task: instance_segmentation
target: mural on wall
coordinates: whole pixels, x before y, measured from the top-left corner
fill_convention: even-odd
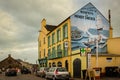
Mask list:
[[[98,51],[99,53],[106,52],[107,47],[106,43],[109,36],[109,23],[107,19],[90,3],[89,3],[75,13],[70,17],[71,23],[71,38],[72,50],[76,50],[82,48],[91,48],[91,53],[95,53],[96,51],[96,42],[98,42]]]

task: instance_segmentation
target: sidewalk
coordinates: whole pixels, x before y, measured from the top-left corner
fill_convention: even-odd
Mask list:
[[[120,80],[120,78],[116,77],[103,77],[99,79],[94,79],[97,80]],[[69,79],[72,80],[84,80],[86,79],[74,78]],[[92,78],[91,80],[93,80]],[[87,80],[88,80],[88,79],[87,78]]]

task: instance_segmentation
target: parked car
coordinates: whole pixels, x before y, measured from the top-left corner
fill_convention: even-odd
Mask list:
[[[66,68],[62,67],[51,67],[47,73],[46,71],[46,79],[51,79],[55,80],[56,79],[60,79],[69,80],[69,75],[70,77],[68,70],[67,72]]]
[[[7,69],[5,72],[5,76],[17,76],[17,70],[15,69]]]
[[[31,71],[29,70],[30,69],[25,68],[21,69],[21,73],[24,74],[31,74]]]
[[[46,72],[48,72],[49,68],[47,67],[41,67],[36,73],[37,76],[44,77],[46,76]]]
[[[0,68],[0,74],[2,74],[2,70]]]

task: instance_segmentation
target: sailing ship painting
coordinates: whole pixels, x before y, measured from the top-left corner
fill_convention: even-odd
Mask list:
[[[76,50],[82,48],[91,48],[91,53],[95,53],[96,51],[96,41],[98,41],[98,51],[99,53],[103,53],[107,51],[107,49],[106,51],[107,47],[106,43],[109,36],[109,23],[105,17],[90,3],[89,3],[77,12],[71,16],[71,40],[72,50]],[[82,14],[81,12],[82,10]],[[84,11],[84,15],[83,13]],[[78,16],[75,16],[76,15]]]

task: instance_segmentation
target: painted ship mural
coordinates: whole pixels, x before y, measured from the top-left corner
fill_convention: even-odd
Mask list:
[[[96,51],[96,41],[98,41],[98,51],[99,53],[103,53],[107,51],[106,48],[107,47],[106,43],[109,36],[109,23],[107,19],[94,7],[91,3],[89,3],[79,10],[74,14],[70,17],[71,23],[71,38],[72,50],[76,50],[82,48],[91,48],[92,52],[91,50],[91,53],[95,53]]]

